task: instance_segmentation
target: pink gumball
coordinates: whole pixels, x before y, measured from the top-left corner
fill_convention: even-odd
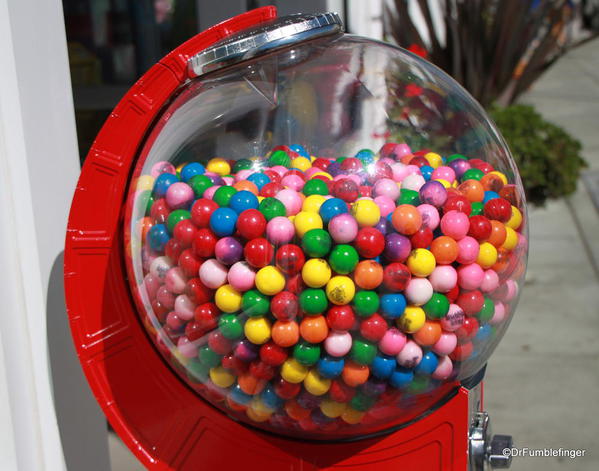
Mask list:
[[[484,278],[484,270],[476,263],[471,263],[471,264],[460,266],[457,271],[458,273],[458,283],[461,288],[465,290],[474,290],[479,288]]]
[[[462,308],[455,304],[450,304],[449,311],[440,321],[441,326],[444,331],[453,332],[460,328],[463,324],[465,319],[465,314]]]
[[[385,217],[393,212],[395,208],[395,204],[394,200],[386,196],[378,196],[374,198],[374,201],[380,209],[381,217]]]
[[[167,257],[165,256],[155,257],[150,266],[150,273],[155,276],[159,278],[160,280],[164,280],[167,272],[173,267],[173,262]]]
[[[331,219],[328,226],[329,232],[334,241],[342,244],[351,242],[356,238],[358,231],[358,223],[352,215],[348,213],[344,213],[336,216]]]
[[[401,162],[397,162],[391,165],[393,180],[396,182],[400,182],[408,175],[407,170],[407,166]]]
[[[480,247],[477,241],[473,237],[467,236],[458,241],[458,254],[457,259],[458,263],[463,264],[469,264],[473,263],[477,260],[479,253]]]
[[[268,240],[275,245],[280,245],[285,244],[291,241],[295,234],[295,229],[293,224],[287,217],[279,216],[270,220],[267,224],[266,231]]]
[[[177,348],[180,353],[186,358],[193,358],[197,357],[198,353],[198,345],[195,343],[190,341],[187,337],[183,336],[178,339],[177,344]]]
[[[442,332],[442,333],[438,341],[432,346],[432,350],[439,355],[449,355],[455,348],[457,344],[457,337],[454,333],[450,332]]]
[[[388,355],[394,356],[400,353],[404,347],[406,343],[406,335],[398,329],[390,327],[379,342],[378,346],[380,351]]]
[[[172,293],[163,285],[157,291],[156,296],[156,300],[163,306],[167,309],[173,309],[174,307],[176,298],[174,294]]]
[[[453,364],[451,360],[447,355],[443,357],[439,358],[438,366],[433,373],[431,378],[438,380],[445,380],[449,378],[453,372]]]
[[[174,309],[178,313],[179,317],[187,321],[191,320],[194,316],[195,304],[191,301],[187,295],[183,294],[176,297]]]
[[[253,170],[249,169],[243,169],[238,172],[235,176],[235,181],[240,182],[238,181],[246,180],[252,173],[256,173]]]
[[[423,176],[418,173],[413,173],[407,175],[403,180],[401,184],[401,189],[407,189],[415,191],[419,191],[420,189],[426,182]],[[419,168],[418,171],[419,173]]]
[[[327,353],[332,356],[337,357],[341,357],[347,354],[351,350],[352,342],[352,337],[349,332],[335,331],[331,331],[324,342],[324,346]]]
[[[212,200],[216,191],[220,188],[220,185],[215,185],[206,189],[201,197]]]
[[[437,180],[441,179],[446,181],[452,184],[456,177],[455,172],[451,167],[444,166],[440,166],[435,169],[434,170],[431,177],[433,180]]]
[[[499,278],[496,272],[492,269],[485,270],[484,278],[481,284],[480,288],[483,293],[489,293],[495,290],[499,285]]]
[[[398,364],[406,368],[412,368],[418,365],[422,359],[423,353],[421,347],[417,343],[412,340],[408,340],[403,348],[396,357]]]
[[[409,282],[405,290],[405,296],[409,303],[416,306],[420,306],[424,304],[430,300],[433,294],[433,287],[428,279],[424,278],[412,278]]]
[[[289,169],[281,165],[277,165],[272,167],[269,169],[279,174],[282,178],[289,170]]]
[[[212,289],[216,289],[225,284],[227,279],[227,267],[216,259],[209,259],[202,264],[199,270],[199,278],[205,286]]]
[[[162,282],[158,277],[148,273],[144,279],[144,285],[148,298],[151,300],[155,299],[156,294],[162,283]]]
[[[166,326],[175,331],[179,330],[185,326],[186,322],[177,312],[171,310],[166,317]]]
[[[440,224],[443,234],[451,237],[457,241],[459,241],[467,235],[469,228],[469,219],[466,214],[455,210],[449,210],[442,218]]]
[[[222,178],[226,186],[232,186],[234,183],[235,182],[233,177],[229,176],[223,176]]]
[[[173,267],[166,273],[165,280],[165,285],[168,290],[176,294],[180,294],[184,292],[186,285],[187,280],[181,268],[177,267]]]
[[[439,212],[438,209],[431,205],[427,204],[420,204],[417,208],[422,218],[422,226],[427,227],[434,231],[438,227],[440,220]]]
[[[492,317],[489,321],[489,324],[493,325],[497,325],[502,323],[505,319],[506,315],[506,311],[505,306],[502,302],[495,302],[495,304],[494,313]]]
[[[176,175],[176,170],[174,166],[169,162],[164,161],[160,161],[153,165],[150,172],[151,176],[155,178],[164,173],[168,173]]]
[[[179,209],[187,207],[193,201],[194,197],[194,193],[192,188],[186,183],[180,182],[176,182],[169,186],[166,193],[166,201],[169,208],[174,209]]]
[[[428,278],[434,290],[441,293],[445,293],[449,291],[455,287],[457,283],[458,279],[458,275],[454,267],[450,265],[440,265],[436,267]]]
[[[282,178],[281,183],[284,187],[288,188],[297,192],[301,191],[303,189],[305,182],[299,175],[293,174],[291,175],[287,175]]]
[[[303,202],[298,192],[294,190],[286,188],[280,191],[276,194],[276,198],[283,203],[286,209],[286,215],[291,216],[296,215],[301,209]]]
[[[400,195],[400,191],[398,186],[394,180],[388,178],[384,178],[379,180],[373,185],[372,192],[372,197],[384,196],[394,201],[398,199]]]
[[[239,292],[243,292],[253,288],[255,281],[255,270],[246,262],[240,261],[232,265],[228,272],[227,277],[228,283]]]

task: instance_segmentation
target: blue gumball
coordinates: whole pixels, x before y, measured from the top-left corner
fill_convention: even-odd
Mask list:
[[[238,215],[233,209],[225,207],[216,209],[212,214],[210,218],[210,227],[215,234],[220,237],[228,236],[232,235],[235,231],[236,224]]]

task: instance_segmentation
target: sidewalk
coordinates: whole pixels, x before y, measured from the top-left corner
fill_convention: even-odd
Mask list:
[[[577,193],[570,198],[549,203],[545,209],[530,209],[530,249],[527,281],[515,317],[503,340],[491,360],[487,372],[485,396],[486,409],[491,413],[494,432],[513,434],[516,446],[534,448],[583,448],[587,450],[585,458],[515,458],[511,469],[531,471],[594,471],[599,469],[599,340],[599,275],[596,268],[599,261],[599,214],[593,204],[587,189],[581,180]],[[583,143],[585,157],[589,163],[588,175],[597,175],[599,171],[599,39],[578,48],[559,60],[534,86],[522,101],[534,105],[548,119],[565,128]]]

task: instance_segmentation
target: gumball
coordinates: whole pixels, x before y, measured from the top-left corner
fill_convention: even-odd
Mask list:
[[[413,334],[413,338],[419,345],[427,347],[434,345],[441,337],[442,330],[439,322],[433,321],[425,321],[424,325],[417,331]]]
[[[311,180],[307,181],[303,188],[303,194],[307,196],[316,194],[321,195],[328,195],[329,193],[327,185],[322,180],[316,179]]]
[[[356,314],[361,317],[369,317],[377,311],[379,307],[379,299],[378,294],[374,291],[368,291],[364,290],[356,293],[353,300],[353,307]]]
[[[329,233],[335,242],[340,243],[352,243],[357,236],[358,232],[358,223],[352,215],[348,214],[339,214],[331,219],[328,226]]]
[[[222,186],[217,188],[212,197],[212,200],[216,203],[221,207],[225,207],[228,206],[231,199],[237,192],[235,188],[231,186]],[[237,213],[240,213],[238,211],[233,208]]]
[[[210,218],[210,228],[217,236],[222,237],[230,235],[234,233],[238,216],[236,212],[229,208],[220,207],[213,212]]]
[[[300,324],[300,336],[308,342],[316,344],[322,342],[327,338],[329,331],[326,319],[321,315],[317,316],[309,316],[304,318]]]
[[[432,375],[438,366],[438,357],[434,353],[429,351],[424,354],[420,363],[416,366],[414,370],[416,374],[425,375]]]
[[[302,239],[302,248],[307,256],[319,258],[327,255],[331,249],[332,243],[331,237],[328,232],[322,229],[312,229],[305,233]]]
[[[419,190],[419,198],[421,202],[425,204],[429,204],[437,208],[442,207],[445,203],[447,199],[447,192],[444,186],[440,182],[436,181],[429,181],[423,185]]]
[[[292,244],[282,245],[277,251],[275,259],[277,267],[284,273],[288,275],[293,275],[299,273],[305,262],[304,254],[299,246]]]
[[[357,251],[352,246],[345,244],[339,244],[334,247],[330,254],[328,259],[331,269],[340,274],[347,274],[353,271],[357,264],[359,259]]]
[[[395,388],[400,389],[404,389],[408,387],[412,382],[414,378],[414,374],[412,370],[405,368],[397,368],[392,374],[389,380],[390,384]]]
[[[251,239],[245,246],[244,251],[244,256],[247,262],[252,266],[256,268],[262,268],[270,264],[274,255],[274,249],[268,240],[264,238]]]
[[[291,383],[287,381],[280,377],[274,384],[274,390],[277,395],[281,398],[287,400],[291,399],[297,396],[301,390],[301,384],[297,384]],[[268,343],[264,345],[269,345]]]
[[[301,209],[302,211],[319,213],[324,224],[329,221],[325,221],[320,210],[322,205],[328,200],[324,196],[320,195],[310,195],[303,201]]]
[[[423,308],[426,314],[429,319],[440,319],[446,316],[449,311],[450,304],[446,296],[439,293],[434,293],[431,297],[428,302],[423,305]]]
[[[461,288],[465,290],[474,290],[479,288],[484,278],[484,271],[478,263],[472,263],[467,265],[463,265],[457,269],[458,277],[458,283]]]
[[[282,291],[285,287],[285,277],[279,269],[273,266],[265,266],[256,273],[255,282],[257,289],[262,293],[266,295],[274,295]]]
[[[359,192],[358,185],[352,180],[345,178],[338,181],[334,183],[332,193],[335,197],[349,203],[354,201],[359,197]]]
[[[186,285],[186,278],[182,270],[178,267],[174,267],[167,271],[165,278],[165,285],[168,290],[175,294],[180,294],[184,292]]]
[[[416,206],[420,204],[419,197],[419,192],[405,188],[400,189],[400,196],[397,202],[398,205],[402,205],[406,204],[407,205]]]
[[[305,378],[309,370],[307,366],[301,363],[295,358],[290,358],[283,363],[280,374],[282,378],[286,381],[290,383],[301,383]]]
[[[306,285],[313,288],[318,288],[327,284],[331,277],[331,270],[326,260],[317,258],[314,258],[307,261],[302,268],[302,278]]]
[[[361,199],[354,203],[351,208],[351,213],[360,227],[371,227],[377,224],[381,216],[380,209],[374,201],[367,199]]]
[[[226,237],[219,239],[215,246],[215,253],[217,260],[226,265],[231,265],[237,262],[242,258],[243,252],[243,247],[239,241],[239,240],[233,237]]]
[[[396,292],[405,290],[411,278],[411,273],[409,268],[405,265],[396,261],[395,263],[391,263],[384,268],[383,280],[383,284],[388,290]]]
[[[439,226],[440,220],[439,211],[434,206],[427,204],[422,204],[417,207],[418,212],[421,214],[422,222],[422,227],[427,227],[433,231]]]
[[[378,230],[371,227],[364,227],[358,231],[358,233],[354,242],[355,247],[360,256],[367,258],[376,258],[382,253],[385,248],[385,236]]]
[[[148,243],[153,250],[158,251],[162,251],[167,243],[170,239],[167,227],[163,224],[158,224],[151,227],[147,235],[147,239]]]
[[[377,342],[381,340],[387,331],[388,327],[387,323],[383,317],[376,313],[371,316],[361,321],[360,326],[360,333],[365,339],[370,341]]]
[[[264,234],[266,227],[266,220],[261,212],[255,209],[247,209],[238,214],[237,229],[240,235],[246,239],[249,240],[255,239],[260,237]]]
[[[404,312],[407,304],[404,295],[400,294],[384,294],[381,298],[380,306],[382,314],[386,317],[390,319],[396,319],[400,317]]]
[[[356,284],[359,287],[366,290],[371,290],[376,288],[383,282],[383,269],[381,265],[373,260],[363,260],[356,265],[353,276]]]
[[[521,212],[517,207],[512,205],[511,210],[511,216],[509,220],[505,223],[506,226],[511,228],[514,230],[518,230],[518,228],[522,225],[523,217]]]
[[[391,262],[404,262],[408,257],[412,248],[411,241],[405,236],[395,233],[390,233],[385,236],[385,245],[383,254],[385,258]]]
[[[288,357],[287,351],[285,349],[271,341],[269,341],[261,346],[259,351],[260,359],[266,364],[272,366],[278,366],[282,364]]]
[[[271,337],[271,325],[269,320],[264,317],[251,317],[246,320],[244,327],[244,333],[247,339],[254,344],[261,345],[269,341]]]
[[[199,270],[199,277],[202,283],[207,287],[212,289],[216,289],[226,284],[228,271],[227,267],[216,259],[209,259],[202,264]]]
[[[175,239],[169,239],[164,247],[164,254],[172,260],[177,260],[180,256],[184,249],[183,245],[179,241]]]
[[[304,289],[299,296],[299,304],[302,311],[303,312],[308,315],[314,315],[319,314],[325,311],[327,307],[327,299],[324,290],[320,289]]]
[[[412,368],[416,366],[421,361],[423,354],[421,347],[417,343],[412,340],[408,340],[403,348],[396,357],[398,364],[405,368]]]
[[[324,347],[327,353],[334,357],[342,357],[346,355],[351,349],[353,341],[350,333],[342,331],[330,331],[327,337],[324,342]]]
[[[444,215],[441,219],[440,226],[444,235],[451,237],[458,242],[467,235],[469,228],[469,221],[468,216],[463,213],[453,210],[444,214]]]
[[[479,328],[479,324],[476,318],[468,316],[464,319],[464,323],[455,331],[459,343],[464,343],[473,338],[476,334]]]
[[[274,296],[271,300],[270,309],[273,316],[279,320],[292,320],[296,318],[299,312],[299,302],[297,296],[287,291],[282,291]]]
[[[488,269],[492,267],[497,261],[498,256],[498,252],[496,248],[491,243],[485,242],[480,244],[478,257],[477,258],[477,264],[481,266],[484,269]],[[510,227],[506,229],[511,230]]]
[[[425,248],[429,247],[433,240],[433,234],[432,230],[428,227],[422,226],[417,232],[410,237],[411,244],[414,249],[421,248]]]
[[[418,192],[422,186],[426,183],[424,179],[421,175],[415,173],[405,177],[402,182],[402,189],[407,189],[412,190]]]
[[[353,309],[347,305],[343,305],[341,306],[334,306],[329,309],[326,316],[326,320],[328,325],[330,329],[337,331],[346,331],[350,330],[353,326],[355,322],[355,317]]]
[[[286,244],[292,240],[295,234],[295,228],[292,222],[288,218],[280,216],[282,217],[276,217],[272,219],[267,223],[266,230],[268,240],[273,244],[278,245]]]
[[[419,307],[415,306],[407,306],[404,311],[404,312],[397,320],[397,325],[403,332],[412,334],[416,332],[421,328],[422,328],[426,321],[426,315],[423,309]]]
[[[319,213],[324,223],[328,224],[332,218],[340,214],[347,213],[348,209],[347,204],[342,200],[338,198],[331,198],[324,201],[320,207]],[[310,197],[306,198],[309,199]]]
[[[511,219],[512,213],[512,207],[509,201],[503,198],[495,198],[488,201],[484,205],[484,214],[488,219],[495,220],[505,223]]]
[[[246,262],[239,261],[232,265],[227,274],[227,281],[237,290],[241,292],[247,291],[254,286],[255,278],[255,270]]]
[[[496,290],[499,285],[499,278],[496,272],[491,269],[485,270],[485,272],[483,280],[480,286],[480,290],[484,293],[489,293]]]
[[[271,197],[266,197],[259,203],[258,209],[263,215],[267,221],[269,221],[274,218],[284,216],[286,215],[286,209],[282,202],[275,198]]]
[[[294,321],[276,321],[272,327],[271,334],[272,339],[275,344],[281,347],[290,347],[294,345],[298,342],[300,334],[298,324]]]
[[[230,285],[223,285],[218,288],[215,294],[215,302],[218,308],[223,312],[230,313],[238,311],[241,307],[241,294]]]
[[[211,216],[216,209],[218,209],[218,205],[214,201],[204,198],[200,198],[194,202],[190,212],[192,222],[199,228],[205,228],[209,227]]]
[[[349,303],[353,299],[355,292],[355,285],[351,278],[346,276],[334,276],[327,282],[325,291],[330,302],[336,305],[344,305]]]
[[[454,239],[448,236],[442,236],[435,238],[431,244],[430,250],[434,257],[437,264],[444,265],[448,265],[454,262],[457,258],[459,251],[458,245]]]
[[[463,213],[467,215],[470,215],[472,211],[472,206],[469,200],[464,196],[460,194],[452,194],[450,193],[443,207],[443,212],[446,213],[453,210]]]
[[[429,280],[434,290],[441,293],[446,293],[456,286],[458,278],[456,270],[452,266],[448,265],[440,265],[442,266],[437,266],[429,276]]]
[[[433,294],[433,288],[429,280],[425,278],[412,278],[409,282],[405,289],[405,295],[409,304],[416,306],[422,306],[430,300]]]
[[[469,264],[473,263],[477,260],[479,253],[480,246],[476,240],[470,236],[466,236],[458,242],[458,252],[457,261],[461,264]]]
[[[384,353],[388,355],[394,356],[398,354],[404,347],[406,343],[406,335],[398,329],[392,327],[385,331],[383,336],[380,340],[378,346],[379,350]]]
[[[491,220],[491,234],[487,241],[493,245],[497,248],[501,247],[504,243],[507,237],[507,233],[506,228],[504,224],[497,220]]]
[[[465,317],[464,311],[461,307],[456,304],[450,304],[449,310],[445,317],[441,319],[440,323],[444,331],[452,332],[458,329],[463,324]]]
[[[323,357],[318,361],[317,366],[318,373],[325,378],[334,378],[340,376],[343,370],[345,363],[344,358],[338,358],[327,355]]]
[[[302,341],[298,343],[294,346],[293,352],[293,356],[300,364],[310,366],[316,364],[320,356],[321,349],[319,345],[314,344],[307,342]]]
[[[431,251],[421,248],[412,250],[406,262],[409,269],[412,274],[419,277],[425,277],[431,274],[436,266],[436,260]]]
[[[484,297],[479,290],[474,290],[470,291],[462,291],[455,302],[463,309],[464,313],[468,316],[472,316],[481,310],[484,302]]]
[[[407,204],[402,204],[395,209],[392,215],[392,223],[394,228],[400,233],[406,235],[411,235],[417,232],[422,224],[422,217],[415,207]]]

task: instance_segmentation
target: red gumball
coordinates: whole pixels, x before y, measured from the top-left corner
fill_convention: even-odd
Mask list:
[[[280,321],[286,321],[295,319],[299,313],[299,303],[296,295],[288,291],[282,291],[274,296],[271,300],[270,308],[273,316]]]
[[[375,258],[381,254],[385,247],[385,239],[383,234],[377,229],[371,227],[367,227],[359,230],[354,243],[356,249],[361,257],[368,258]]]
[[[150,216],[155,224],[166,224],[168,217],[170,213],[165,198],[161,198],[156,200],[155,200],[150,209]]]
[[[152,309],[158,321],[163,324],[166,320],[166,316],[167,316],[170,310],[160,303],[158,300],[154,299],[151,303]]]
[[[326,317],[327,323],[330,329],[338,331],[348,331],[353,328],[355,321],[355,315],[353,309],[348,305],[344,305],[342,306],[334,306],[328,310]]]
[[[263,344],[260,349],[260,359],[266,364],[272,366],[278,366],[283,364],[288,357],[287,350],[271,341],[270,342]]]
[[[315,159],[312,163],[312,167],[317,167],[323,170],[327,169],[330,163],[329,159],[324,158],[320,157]]]
[[[471,159],[468,161],[471,166],[472,167],[482,171],[486,174],[492,171],[494,171],[494,168],[489,162],[478,159],[474,158],[476,159]]]
[[[192,245],[193,250],[196,255],[203,258],[209,258],[214,256],[214,249],[216,244],[218,240],[217,236],[208,228],[203,228],[198,230],[195,238]]]
[[[263,238],[256,238],[247,242],[247,243],[244,249],[244,256],[247,262],[252,266],[256,268],[261,268],[270,264],[274,256],[274,251],[273,247],[267,239]]]
[[[509,201],[503,198],[495,198],[488,201],[484,206],[483,211],[485,216],[489,219],[493,220],[497,220],[501,222],[506,222],[510,219],[512,214],[511,205]]]
[[[178,259],[185,248],[181,242],[176,239],[172,238],[165,244],[164,250],[165,254],[172,260],[178,260]]]
[[[347,158],[343,160],[340,165],[341,170],[347,174],[358,173],[362,169],[363,165],[361,161],[357,158],[350,157],[352,158]]]
[[[333,379],[328,393],[330,398],[336,402],[348,403],[354,396],[357,390],[340,381]]]
[[[248,209],[239,214],[236,226],[239,234],[246,239],[251,240],[262,236],[265,231],[267,222],[263,214],[259,211],[255,209]]]
[[[185,292],[192,302],[199,305],[207,303],[212,299],[215,291],[205,286],[198,277],[189,279],[186,285]]]
[[[266,175],[270,178],[270,182],[278,183],[281,181],[281,177],[276,171],[270,170],[265,170],[264,173]]]
[[[178,240],[184,248],[190,247],[197,233],[197,229],[194,224],[190,219],[186,219],[178,222],[175,226],[173,230],[173,235],[174,239]]]
[[[456,284],[451,290],[446,293],[445,294],[445,295],[448,299],[450,303],[455,303],[455,301],[458,297],[460,293],[460,289],[459,284],[456,283]]]
[[[470,224],[469,228],[468,235],[474,238],[479,242],[486,241],[491,235],[492,230],[492,226],[488,218],[479,214],[474,216],[470,217]]]
[[[205,334],[205,330],[202,328],[201,324],[196,321],[189,321],[185,328],[185,335],[191,342],[198,340]]]
[[[371,341],[376,342],[380,341],[388,330],[388,325],[386,320],[381,316],[377,312],[371,316],[360,323],[360,334],[366,339]]]
[[[399,262],[395,262],[385,266],[383,277],[383,283],[386,288],[391,291],[397,292],[405,290],[411,278],[411,273],[407,266]]]
[[[197,276],[202,263],[202,260],[197,257],[191,249],[184,249],[178,258],[178,264],[179,266],[187,277],[195,277]]]
[[[446,213],[452,210],[454,210],[470,215],[472,210],[470,201],[464,196],[460,194],[450,193],[448,191],[448,197],[443,207],[443,212]]]
[[[409,162],[410,165],[414,165],[420,168],[424,166],[428,166],[430,165],[427,159],[423,156],[414,156]]]
[[[269,182],[262,187],[259,193],[259,195],[266,198],[267,197],[275,197],[276,194],[283,189],[284,189],[283,185],[277,182]]]
[[[208,346],[216,353],[220,355],[227,355],[232,351],[233,347],[232,341],[228,339],[224,336],[220,330],[213,330],[208,336]]]
[[[286,400],[291,399],[299,394],[301,389],[302,385],[301,383],[292,383],[288,382],[281,378],[280,378],[275,382],[274,387],[275,393],[281,398]]]
[[[220,312],[215,304],[211,302],[207,302],[200,305],[195,309],[194,314],[194,318],[204,331],[208,332],[214,330],[218,325],[218,319]]]
[[[474,337],[478,331],[479,327],[479,323],[475,317],[470,317],[466,316],[463,323],[455,332],[455,333],[460,343],[464,343],[468,341]]]
[[[422,226],[417,232],[410,237],[411,244],[413,249],[420,248],[425,248],[429,247],[433,240],[433,232],[430,228],[426,226]]]
[[[451,360],[456,361],[463,361],[470,357],[473,351],[473,347],[472,342],[465,342],[467,343],[458,344],[451,354],[449,356]]]
[[[359,197],[359,187],[354,181],[347,178],[343,178],[333,183],[333,195],[338,198],[348,203],[353,202]]]
[[[213,212],[219,207],[217,203],[213,201],[206,198],[201,198],[196,200],[192,206],[190,213],[191,213],[191,221],[199,228],[208,228],[209,226],[210,218]]]
[[[294,275],[300,272],[305,262],[305,257],[302,249],[298,246],[294,244],[286,244],[279,248],[276,253],[276,266],[283,272],[288,275]]]
[[[222,367],[226,369],[231,371],[238,376],[246,373],[248,369],[248,364],[232,354],[228,354],[221,359],[221,363]]]
[[[267,380],[267,381],[271,379],[275,376],[275,371],[274,367],[262,361],[255,361],[250,364],[249,373],[256,378],[260,379]]]
[[[467,316],[473,316],[479,312],[482,308],[484,304],[484,297],[482,293],[478,290],[473,290],[471,291],[462,291],[456,300],[456,304],[459,305]]]
[[[371,197],[372,190],[372,186],[366,185],[361,185],[363,186],[359,186],[359,191],[360,197]]]
[[[297,274],[288,278],[285,285],[285,290],[290,292],[296,295],[298,295],[302,292],[305,287],[301,274]]]

